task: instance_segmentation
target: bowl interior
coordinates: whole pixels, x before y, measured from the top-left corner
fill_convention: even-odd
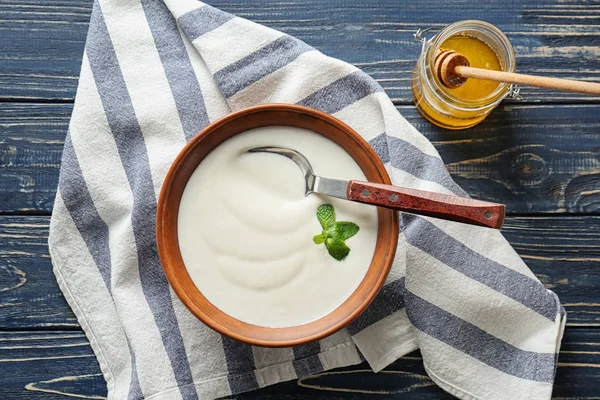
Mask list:
[[[197,288],[188,273],[180,252],[177,234],[179,204],[189,178],[204,157],[223,142],[233,136],[251,129],[267,126],[292,126],[310,130],[331,140],[346,150],[359,166],[370,182],[391,184],[390,179],[382,163],[367,142],[348,126],[331,116],[309,108],[291,105],[275,104],[249,108],[229,115],[209,125],[187,144],[175,160],[164,181],[157,209],[157,239],[160,258],[166,275],[174,291],[190,311],[211,328],[234,339],[254,345],[273,347],[286,347],[305,343],[325,337],[344,327],[359,315],[373,299],[387,277],[396,251],[399,229],[397,211],[378,208],[378,229],[375,253],[366,275],[359,286],[349,298],[335,310],[318,320],[302,325],[285,328],[267,328],[246,323],[224,313],[207,300]]]

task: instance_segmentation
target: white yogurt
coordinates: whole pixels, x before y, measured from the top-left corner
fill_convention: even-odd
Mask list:
[[[366,179],[361,169],[340,146],[313,132],[293,127],[267,127],[252,130],[231,138],[210,153],[195,170],[185,188],[180,205],[178,221],[178,236],[181,253],[188,272],[196,286],[211,303],[224,312],[244,322],[267,327],[289,327],[311,322],[325,316],[344,302],[358,286],[366,274],[374,253],[377,233],[377,213],[374,207],[314,194],[304,195],[305,182],[299,168],[294,162],[280,155],[245,152],[250,148],[270,145],[292,148],[305,155],[317,175],[343,179]],[[346,259],[340,262],[330,256],[324,244],[314,245],[312,238],[323,231],[316,217],[317,206],[328,203],[335,207],[338,221],[351,221],[359,225],[360,231],[346,242],[351,250]]]

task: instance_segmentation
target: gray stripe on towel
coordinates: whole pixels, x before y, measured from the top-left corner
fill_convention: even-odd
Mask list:
[[[254,372],[255,367],[253,351],[250,345],[237,341],[226,336],[222,336],[222,342],[228,370],[228,381],[233,395],[252,390],[260,388]]]
[[[60,194],[64,204],[89,251],[110,294],[112,295],[111,278],[111,261],[108,226],[100,216],[94,204],[82,173],[78,159],[73,146],[71,136],[67,132],[63,152],[63,160],[59,183]],[[128,400],[135,400],[143,398],[137,372],[137,365],[134,353],[128,338],[126,337],[127,344],[131,359],[131,377],[128,395]]]
[[[321,352],[320,343],[317,341],[293,347],[294,357],[293,364],[297,377],[300,378],[315,374],[323,371],[323,366],[318,355]]]
[[[62,166],[59,183],[60,192],[63,202],[86,245],[108,290],[111,295],[111,259],[109,243],[109,230],[108,226],[99,214],[92,199],[86,183],[83,176],[72,142],[69,132],[65,140],[62,158]]]
[[[373,301],[362,314],[347,327],[348,332],[352,335],[356,334],[375,323],[404,308],[405,306],[404,296],[405,288],[405,278],[401,278],[382,287],[382,288]]]
[[[469,248],[454,238],[450,236],[424,218],[409,214],[402,214],[403,229],[405,233],[407,242],[432,256],[449,267],[489,287],[494,290],[511,298],[552,321],[556,319],[559,312],[554,294],[546,289],[541,283],[527,276],[489,259]]]
[[[336,112],[371,94],[378,92],[383,92],[383,90],[377,82],[364,72],[359,70],[337,80],[313,93],[302,100],[298,104],[316,109],[331,114]]]
[[[217,28],[234,17],[234,16],[208,5],[206,5],[181,15],[178,19],[178,23],[189,39],[191,41]]]
[[[161,1],[153,0],[142,0],[142,5],[164,69],[178,112],[187,142],[201,130],[208,125],[209,121],[201,89],[194,71],[182,38],[177,28],[176,22],[172,14]]]
[[[140,280],[143,292],[158,328],[181,394],[184,399],[197,399],[189,363],[170,294],[170,289],[158,258],[155,237],[155,222],[156,202],[145,141],[135,114],[100,7],[96,0],[91,20],[86,50],[92,71],[110,128],[114,136],[120,157],[133,194],[133,202],[131,220],[137,249]]]
[[[219,86],[224,96],[228,98],[266,76],[290,63],[303,53],[312,50],[312,47],[297,39],[289,36],[282,36],[240,60],[231,64],[216,72],[213,77]]]
[[[390,157],[388,145],[387,136],[384,132],[369,141],[370,146],[375,150],[381,161],[385,164],[390,161]]]
[[[415,327],[420,331],[439,340],[456,349],[490,366],[507,374],[520,378],[540,382],[552,382],[554,378],[554,353],[540,353],[522,350],[515,347],[471,324],[407,291],[405,295],[408,316]]]
[[[396,168],[404,171],[420,179],[437,183],[459,196],[467,197],[467,193],[453,181],[444,164],[440,158],[424,153],[418,148],[412,144],[402,139],[391,136],[387,136],[388,145],[391,161],[391,165]]]

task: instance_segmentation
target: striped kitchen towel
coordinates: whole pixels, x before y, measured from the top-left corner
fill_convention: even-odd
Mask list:
[[[203,325],[183,306],[168,284],[159,261],[155,239],[155,216],[157,199],[165,174],[180,149],[204,126],[234,110],[264,103],[296,103],[330,113],[353,127],[374,147],[396,185],[467,196],[452,180],[434,147],[399,114],[378,83],[354,66],[326,56],[296,38],[234,16],[194,0],[97,0],[94,5],[75,104],[65,146],[49,241],[54,269],[59,285],[87,335],[107,382],[109,399],[212,399],[255,389],[366,360],[376,372],[403,355],[420,347],[428,374],[441,388],[462,399],[550,399],[565,315],[557,297],[540,283],[498,231],[410,215],[402,215],[402,232],[395,262],[384,288],[366,312],[344,330],[316,343],[293,348],[273,349],[253,347],[223,337]]]

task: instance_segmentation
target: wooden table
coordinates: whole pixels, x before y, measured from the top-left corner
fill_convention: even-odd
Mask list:
[[[600,81],[600,1],[545,0],[507,1],[500,0],[475,2],[428,0],[417,1],[297,0],[276,3],[265,0],[239,1],[214,0],[210,3],[225,10],[299,37],[327,54],[355,64],[380,81],[400,112],[435,144],[456,181],[474,197],[505,203],[509,214],[503,233],[540,279],[559,295],[568,312],[568,324],[560,356],[554,396],[561,399],[600,399],[600,98],[525,88],[523,102],[506,102],[478,127],[456,133],[436,128],[419,116],[411,102],[410,77],[419,49],[412,36],[418,28],[445,25],[460,19],[485,19],[506,31],[516,48],[518,72]],[[101,398],[107,393],[93,352],[55,282],[47,247],[48,224],[57,185],[61,153],[72,107],[91,8],[93,0],[1,0],[0,5],[0,399]],[[368,371],[366,364],[260,390],[237,399],[429,399],[452,398],[432,384],[422,367],[418,351],[398,361],[378,375]]]

